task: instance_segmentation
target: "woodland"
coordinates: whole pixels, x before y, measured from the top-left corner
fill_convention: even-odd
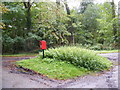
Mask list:
[[[118,31],[119,27],[118,18],[119,14],[118,13],[118,8],[114,1],[101,3],[97,3],[93,2],[96,0],[81,0],[77,9],[77,7],[70,8],[68,4],[69,0],[57,0],[54,2],[37,2],[29,0],[27,1],[29,2],[3,2],[0,5],[2,17],[2,22],[0,22],[0,27],[2,31],[2,52],[5,53],[10,53],[31,52],[38,52],[40,47],[39,45],[39,41],[44,39],[47,43],[47,48],[63,46],[79,46],[87,48],[94,50],[109,50],[118,49],[118,42],[119,38]]]

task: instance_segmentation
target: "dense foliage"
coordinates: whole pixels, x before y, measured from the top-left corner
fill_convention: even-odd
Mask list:
[[[99,56],[93,51],[86,49],[84,49],[79,47],[71,46],[73,47],[69,46],[71,47],[66,46],[68,47],[61,47],[53,49],[49,49],[46,51],[45,52],[45,58],[49,58],[53,59],[58,60],[66,61],[78,67],[82,67],[88,69],[88,70],[99,71],[109,68],[111,66],[111,62],[106,59],[106,58]],[[42,54],[41,52],[40,54]]]
[[[79,8],[76,8],[70,9],[67,0],[56,0],[56,2],[3,2],[0,8],[2,8],[2,22],[0,27],[2,28],[2,33],[3,53],[18,53],[22,51],[34,51],[39,49],[39,40],[46,40],[47,42],[48,47],[54,47],[64,45],[73,45],[77,44],[78,45],[80,44],[91,49],[95,49],[99,50],[104,49],[116,49],[118,45],[118,39],[119,41],[118,34],[118,23],[117,25],[118,19],[116,5],[112,2],[106,2],[102,4],[94,3],[94,1],[92,0],[81,0]]]

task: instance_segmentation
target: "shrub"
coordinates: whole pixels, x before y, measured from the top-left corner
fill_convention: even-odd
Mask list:
[[[103,49],[103,45],[101,44],[97,44],[92,46],[88,49],[95,50],[102,50]]]
[[[24,38],[18,36],[13,39],[14,40],[13,49],[14,53],[18,53],[20,51],[24,49],[24,42],[25,42]]]
[[[62,47],[49,49],[45,51],[45,58],[50,58],[64,61],[68,61],[67,62],[72,64],[78,67],[81,67],[89,69],[87,70],[100,71],[106,69],[107,69],[111,66],[111,62],[105,58],[98,55],[93,51],[92,50],[84,49],[79,47],[73,46],[66,46]],[[40,55],[42,54],[41,52]]]
[[[13,52],[13,49],[14,39],[13,39],[7,35],[3,35],[2,39],[3,51],[2,49],[3,53],[9,52]]]

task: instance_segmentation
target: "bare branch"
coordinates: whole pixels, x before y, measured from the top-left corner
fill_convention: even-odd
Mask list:
[[[25,7],[26,9],[27,7],[27,6],[26,2],[23,2],[23,3]]]

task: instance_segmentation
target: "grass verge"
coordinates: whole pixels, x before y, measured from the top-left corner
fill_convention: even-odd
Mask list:
[[[25,68],[27,68],[44,75],[50,78],[59,79],[65,79],[76,78],[74,77],[85,75],[91,72],[96,72],[104,70],[108,70],[111,67],[112,63],[110,61],[103,57],[97,55],[94,51],[85,49],[78,47],[58,47],[60,48],[55,48],[49,49],[45,51],[45,57],[46,58],[42,59],[42,53],[40,53],[38,57],[31,59],[27,60],[17,61],[16,64]]]
[[[80,68],[75,67],[74,65],[70,64],[69,63],[64,61],[60,61],[52,59],[47,58],[43,59],[39,57],[31,59],[27,60],[24,60],[16,62],[16,64],[22,66],[22,67],[30,69],[38,73],[43,74],[43,75],[53,79],[67,79],[74,78],[78,76],[82,76],[87,74],[88,73],[90,72],[86,69],[82,67]]]
[[[35,53],[21,53],[19,54],[8,54],[0,55],[2,57],[24,57],[31,56],[35,56],[39,54]]]

